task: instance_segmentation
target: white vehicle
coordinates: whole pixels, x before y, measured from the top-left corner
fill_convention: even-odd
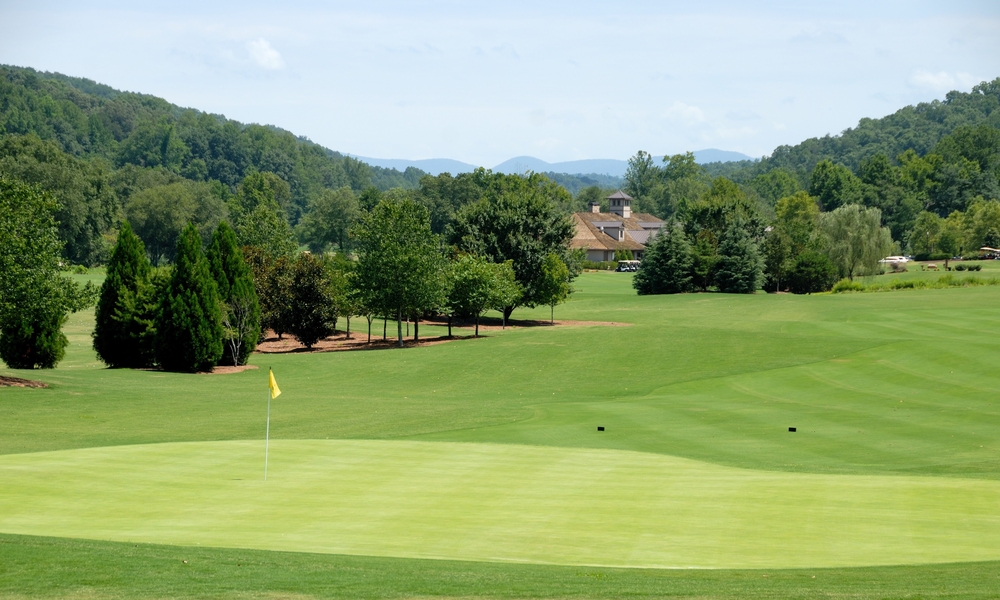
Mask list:
[[[640,261],[636,260],[620,260],[617,265],[616,272],[633,272],[637,271],[640,265]]]
[[[884,264],[899,263],[904,263],[909,262],[908,258],[904,256],[890,256],[880,260],[879,262]]]

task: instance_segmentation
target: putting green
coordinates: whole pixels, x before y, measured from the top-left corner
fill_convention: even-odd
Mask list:
[[[1000,481],[953,478],[811,474],[740,469],[663,455],[616,450],[408,441],[272,440],[269,480],[261,481],[263,443],[246,441],[151,444],[0,456],[0,532],[125,541],[385,556],[643,567],[806,567],[1000,560]]]

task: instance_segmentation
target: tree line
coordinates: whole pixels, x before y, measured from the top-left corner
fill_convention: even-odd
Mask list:
[[[863,119],[856,128],[846,130],[840,135],[809,139],[795,146],[781,146],[762,160],[698,166],[691,155],[668,156],[658,165],[647,152],[639,152],[630,159],[624,190],[634,197],[640,210],[665,218],[684,211],[685,206],[706,194],[715,178],[723,176],[732,181],[771,219],[778,200],[804,190],[818,200],[820,210],[826,212],[851,203],[880,210],[883,221],[903,250],[912,246],[913,230],[921,213],[930,212],[944,219],[956,211],[966,211],[976,202],[1000,200],[1000,78],[975,86],[969,93],[953,91],[944,100],[907,107],[881,119]],[[964,249],[978,248],[978,239]]]
[[[879,261],[897,248],[878,208],[846,203],[830,211],[821,212],[818,200],[802,190],[780,199],[775,206],[775,216],[769,219],[754,200],[732,181],[719,177],[714,180],[705,194],[694,202],[686,202],[673,214],[647,249],[641,268],[632,281],[639,294],[657,294],[715,290],[726,293],[754,293],[759,290],[809,293],[829,290],[838,279],[874,274],[880,269]]]
[[[60,331],[68,313],[97,301],[93,346],[99,358],[111,367],[157,367],[179,371],[204,371],[218,364],[243,365],[266,331],[293,335],[308,348],[336,331],[338,319],[355,317],[366,317],[370,342],[372,319],[396,320],[398,344],[403,345],[402,321],[414,322],[414,338],[418,340],[420,319],[445,316],[450,327],[453,317],[475,320],[477,337],[480,316],[487,310],[499,310],[505,322],[517,307],[559,304],[569,295],[571,280],[579,271],[566,247],[574,228],[548,195],[552,187],[546,178],[484,173],[481,199],[460,208],[446,234],[434,233],[428,208],[408,197],[383,197],[369,210],[359,209],[359,219],[347,232],[355,252],[300,252],[279,204],[283,180],[270,173],[250,173],[228,201],[228,213],[207,235],[192,221],[183,226],[169,249],[165,239],[138,235],[145,222],[138,218],[136,227],[126,218],[119,225],[101,289],[81,288],[59,273],[60,244],[54,219],[59,205],[42,188],[3,176],[0,194],[6,208],[0,215],[0,278],[5,285],[0,301],[4,326],[0,336],[0,359],[17,368],[52,367],[61,358],[66,342]]]

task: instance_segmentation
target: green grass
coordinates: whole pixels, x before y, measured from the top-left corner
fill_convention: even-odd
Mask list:
[[[0,534],[0,596],[7,598],[297,598],[626,598],[730,598],[734,599],[817,598],[861,600],[895,598],[947,598],[951,600],[994,598],[1000,585],[1000,562],[836,569],[772,570],[714,570],[624,569],[405,559],[138,544],[7,535]]]
[[[0,531],[186,544],[212,532],[211,545],[276,548],[258,541],[321,521],[330,535],[307,536],[281,549],[490,560],[489,552],[508,551],[507,560],[640,565],[767,566],[877,564],[997,558],[994,514],[1000,513],[1000,407],[997,402],[1000,287],[905,291],[883,294],[636,297],[625,274],[585,273],[572,302],[557,308],[556,318],[632,323],[628,327],[515,328],[480,339],[399,351],[253,356],[261,370],[214,376],[102,369],[89,349],[90,314],[74,315],[67,329],[72,345],[61,368],[46,372],[2,371],[51,383],[50,389],[1,389],[0,465],[18,485],[0,490]],[[270,500],[242,498],[212,468],[243,466],[240,443],[163,446],[137,462],[120,459],[144,448],[106,448],[123,445],[258,439],[262,437],[267,367],[272,365],[284,393],[271,408],[277,465],[283,444],[296,459],[299,483],[285,488],[276,470]],[[218,510],[236,517],[229,530],[191,532],[188,513],[173,516],[156,491],[204,510],[206,496],[226,499]],[[237,511],[257,511],[275,502],[292,513],[252,540]],[[108,467],[89,473],[122,500],[87,492],[86,477],[59,465],[86,464],[82,457]],[[320,464],[353,482],[348,490],[310,472]],[[110,517],[88,522],[65,514],[76,504]],[[436,474],[420,482],[391,470],[405,464]],[[138,487],[143,465],[163,465],[162,478]],[[352,456],[386,477],[369,481],[352,470]],[[155,518],[172,522],[169,539],[150,534]],[[525,567],[476,562],[470,574]],[[444,526],[420,525],[421,514],[448,515]],[[548,318],[546,308],[516,311],[515,318]],[[492,506],[481,493],[495,485],[504,506]],[[634,497],[649,501],[633,511],[613,511]],[[601,538],[579,519],[603,518]],[[332,500],[305,502],[314,486]],[[446,502],[432,503],[437,489],[451,490]],[[533,515],[527,525],[510,525],[517,515]],[[457,482],[449,479],[455,469],[470,476]],[[502,514],[514,515],[501,525],[490,521]],[[885,589],[907,590],[903,579]],[[429,458],[411,448],[434,448]],[[740,594],[722,585],[719,595]]]
[[[705,568],[789,568],[1000,560],[1000,482],[926,477],[817,475],[738,469],[650,453],[511,445],[378,441],[275,440],[271,446],[268,481],[262,480],[263,446],[260,442],[210,442],[129,446],[7,456],[0,458],[0,478],[8,489],[0,498],[0,531],[80,538],[361,555],[632,567]]]

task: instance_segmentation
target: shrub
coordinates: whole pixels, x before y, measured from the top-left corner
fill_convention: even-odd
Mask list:
[[[613,261],[594,261],[584,260],[582,263],[582,268],[588,270],[615,270],[617,266],[617,262]]]
[[[967,267],[963,264],[959,264],[955,266],[955,270],[958,271],[965,271]]]
[[[801,294],[828,291],[837,279],[837,272],[836,268],[825,254],[814,251],[805,251],[796,258],[786,277],[788,288],[792,293]]]
[[[66,320],[66,313],[62,311],[43,311],[25,314],[21,313],[13,316],[5,323],[0,331],[0,357],[10,368],[19,369],[52,368],[63,358],[68,341],[60,329]]]
[[[311,254],[300,254],[292,265],[291,310],[291,318],[288,331],[294,335],[306,348],[311,348],[316,342],[334,334],[338,316],[336,300],[337,289],[333,278],[333,274],[324,260]]]
[[[859,282],[856,282],[846,278],[843,278],[835,283],[832,289],[833,293],[838,293],[856,291],[864,291],[864,285]]]

